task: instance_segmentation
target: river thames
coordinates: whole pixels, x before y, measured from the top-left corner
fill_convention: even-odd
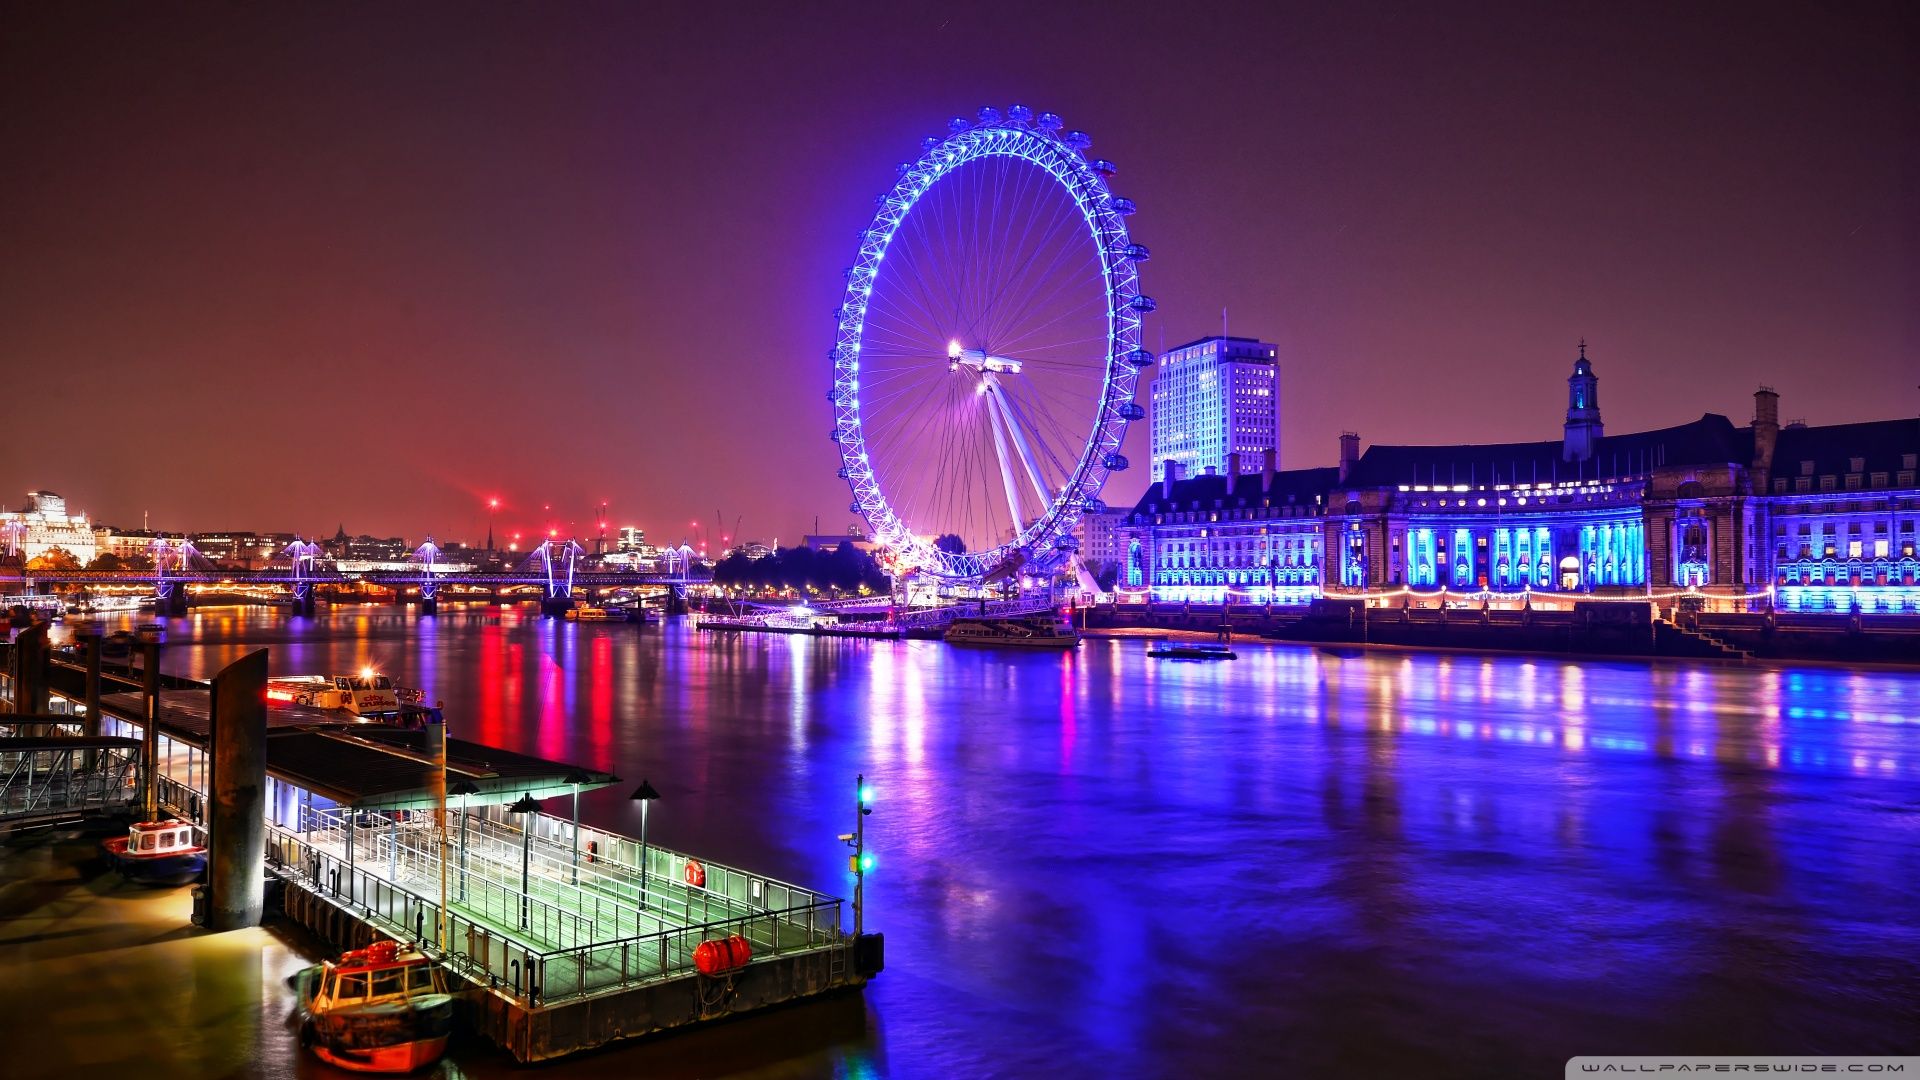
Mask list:
[[[658,843],[851,896],[845,848],[856,772],[876,786],[866,925],[887,935],[887,969],[858,1000],[811,1006],[567,1062],[542,1075],[743,1073],[772,1076],[1292,1075],[1553,1076],[1572,1053],[1913,1053],[1920,991],[1920,674],[1329,650],[1250,643],[1231,664],[1149,660],[1139,639],[1090,639],[1069,655],[958,649],[941,644],[705,634],[676,619],[663,628],[545,622],[528,608],[458,607],[426,620],[386,607],[336,608],[311,621],[249,608],[208,609],[169,623],[166,668],[201,678],[250,648],[269,647],[275,674],[344,671],[369,663],[444,702],[454,735],[616,772],[627,782],[582,797],[584,821],[637,834],[630,789],[645,777],[662,792],[649,825]],[[262,1041],[263,1072],[309,1072],[290,1035]],[[450,1058],[448,1076],[512,1072],[504,1058],[470,1047]]]

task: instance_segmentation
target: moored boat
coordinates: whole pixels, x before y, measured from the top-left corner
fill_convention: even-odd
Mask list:
[[[1223,628],[1214,641],[1176,641],[1165,639],[1158,639],[1149,645],[1148,656],[1158,658],[1196,660],[1231,660],[1237,658],[1231,646],[1229,631]]]
[[[127,835],[106,839],[101,845],[118,872],[129,881],[153,885],[178,885],[197,880],[204,874],[207,864],[207,849],[196,840],[193,825],[188,822],[169,820],[140,822],[130,825]]]
[[[1081,636],[1069,621],[1052,614],[1033,616],[999,617],[956,617],[948,626],[943,636],[949,644],[967,645],[1066,649],[1078,647]]]
[[[385,940],[306,970],[295,977],[302,1015],[301,1039],[320,1059],[342,1068],[360,1072],[407,1073],[430,1065],[444,1054],[453,1023],[453,997],[447,992],[444,973],[423,955]]]
[[[400,721],[404,712],[402,696],[415,696],[403,688],[396,687],[389,677],[378,673],[369,667],[353,675],[311,675],[274,677],[269,680],[267,694],[269,700],[286,702],[319,709],[341,711],[363,719],[390,723]]]

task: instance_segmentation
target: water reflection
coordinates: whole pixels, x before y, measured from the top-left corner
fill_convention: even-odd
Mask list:
[[[664,794],[650,822],[662,842],[821,887],[850,889],[839,833],[851,827],[853,774],[866,771],[879,790],[869,924],[887,932],[889,971],[868,991],[866,1029],[737,1065],[860,1075],[1238,1073],[1353,1074],[1416,1066],[1420,1075],[1546,1074],[1575,1051],[1762,1052],[1911,1049],[1906,1021],[1920,1009],[1920,835],[1912,827],[1920,765],[1920,678],[1910,675],[1247,647],[1231,665],[1154,662],[1138,642],[1094,640],[1067,657],[956,650],[937,643],[703,636],[679,624],[662,629],[541,622],[528,609],[456,608],[427,624],[375,607],[298,623],[270,614],[204,613],[173,623],[169,665],[202,676],[258,643],[273,646],[276,671],[347,670],[370,658],[446,703],[457,734],[650,779]],[[585,819],[634,833],[639,822],[625,785],[582,798]],[[642,1051],[650,1071],[680,1069],[671,1043]]]

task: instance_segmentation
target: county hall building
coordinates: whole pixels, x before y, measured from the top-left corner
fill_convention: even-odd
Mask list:
[[[1679,427],[1609,435],[1602,424],[1597,378],[1582,346],[1571,375],[1561,440],[1458,446],[1374,445],[1361,452],[1359,435],[1343,434],[1337,467],[1277,471],[1272,448],[1230,450],[1221,464],[1187,472],[1178,461],[1157,463],[1158,480],[1116,530],[1116,547],[1125,552],[1117,597],[1123,602],[1302,604],[1322,595],[1361,595],[1417,603],[1465,593],[1501,603],[1531,596],[1639,597],[1698,592],[1712,606],[1736,610],[1855,611],[1920,615],[1916,532],[1920,530],[1920,418],[1816,427],[1779,421],[1778,395],[1765,387],[1755,393],[1752,418],[1742,426],[1712,412]]]

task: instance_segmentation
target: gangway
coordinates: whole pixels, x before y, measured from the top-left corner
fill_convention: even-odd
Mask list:
[[[126,812],[138,801],[141,741],[123,737],[88,737],[53,733],[0,736],[0,829],[42,825],[84,817]],[[31,727],[14,721],[8,726]]]

